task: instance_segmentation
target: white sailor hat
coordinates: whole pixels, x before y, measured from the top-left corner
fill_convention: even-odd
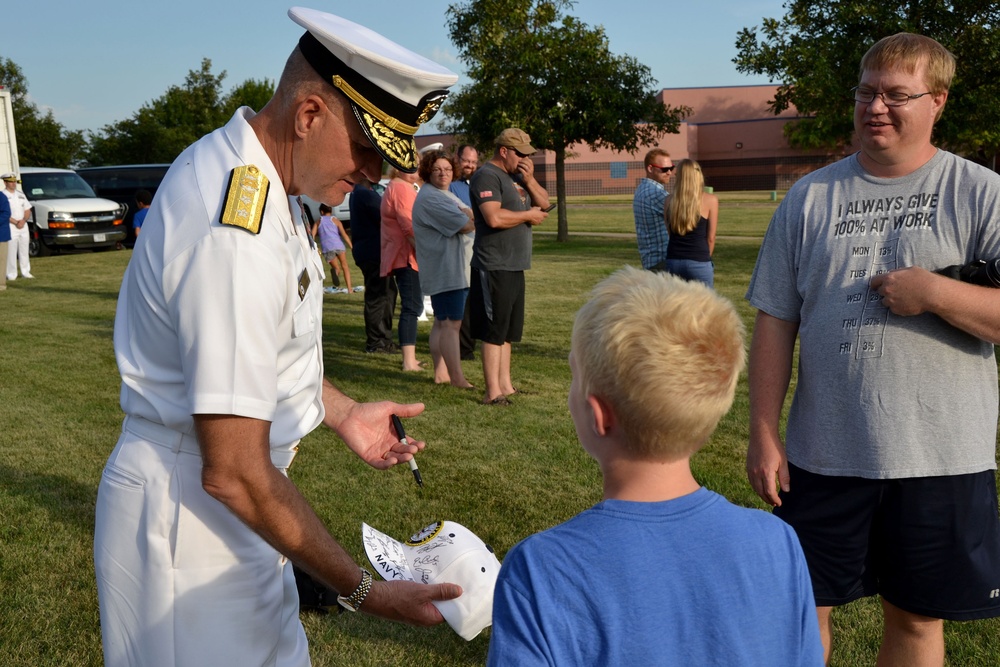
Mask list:
[[[427,526],[403,543],[373,528],[366,523],[362,523],[362,536],[367,556],[374,569],[387,581],[399,580],[414,581],[426,584],[455,583],[461,586],[463,593],[457,599],[432,602],[456,633],[469,642],[492,623],[492,610],[495,585],[501,566],[491,547],[466,527],[452,521],[437,521]]]
[[[17,176],[12,172],[8,172],[0,175],[0,180],[5,181],[17,181]]]
[[[326,80],[348,97],[364,132],[378,152],[393,166],[406,173],[416,172],[418,164],[416,148],[413,138],[420,125],[431,119],[440,108],[448,94],[447,88],[457,82],[458,76],[444,67],[408,50],[365,27],[331,14],[301,7],[294,7],[288,10],[289,17],[307,30],[299,42],[299,48],[312,67]]]

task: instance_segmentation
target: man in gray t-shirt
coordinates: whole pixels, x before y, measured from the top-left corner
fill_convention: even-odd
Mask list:
[[[1000,616],[1000,525],[996,497],[997,366],[992,347],[1000,341],[1000,291],[935,274],[947,267],[1000,256],[1000,175],[932,146],[932,128],[943,111],[955,66],[954,57],[931,38],[901,33],[879,41],[863,58],[854,116],[861,152],[805,177],[791,189],[771,220],[746,297],[758,311],[752,342],[749,379],[751,423],[746,473],[756,493],[797,530],[809,563],[827,658],[832,644],[831,608],[868,595],[881,595],[885,627],[879,659],[892,664],[943,664],[943,619],[964,620]],[[789,386],[796,337],[800,345],[798,376],[784,444],[779,433],[780,412]]]
[[[482,356],[485,384],[484,405],[509,405],[508,397],[516,392],[510,376],[511,343],[521,341],[524,316],[524,271],[530,268],[532,235],[532,227],[542,222],[549,215],[542,210],[549,204],[547,192],[536,179],[530,155],[535,152],[528,134],[518,128],[507,128],[496,138],[494,156],[472,176],[470,191],[475,219],[476,237],[474,241],[469,301],[473,336],[483,341]]]

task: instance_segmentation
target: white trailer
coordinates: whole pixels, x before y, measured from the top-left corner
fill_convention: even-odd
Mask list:
[[[20,171],[11,103],[11,96],[10,91],[0,88],[0,174],[10,172],[20,175]]]

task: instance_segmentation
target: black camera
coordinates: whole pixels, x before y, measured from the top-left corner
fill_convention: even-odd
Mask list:
[[[955,265],[939,269],[936,273],[958,280],[969,283],[994,288],[1000,288],[1000,258],[990,260],[977,260],[965,265]]]

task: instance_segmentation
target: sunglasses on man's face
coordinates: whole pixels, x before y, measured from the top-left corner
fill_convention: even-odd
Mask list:
[[[676,167],[673,165],[661,167],[654,165],[650,165],[659,173],[667,173],[672,172]]]

